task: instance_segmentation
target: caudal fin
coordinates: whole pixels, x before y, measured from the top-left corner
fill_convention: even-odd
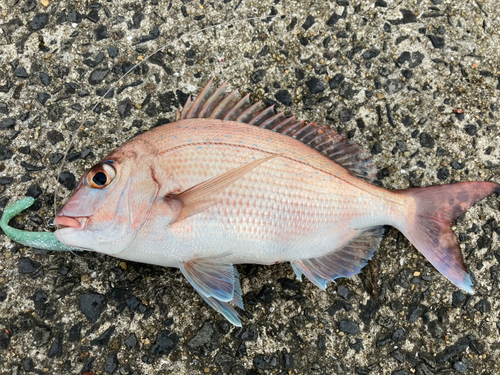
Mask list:
[[[409,216],[404,224],[399,228],[410,241],[426,258],[435,267],[454,284],[469,293],[473,293],[471,279],[466,269],[457,238],[450,228],[452,222],[462,215],[477,202],[493,193],[500,193],[500,185],[492,182],[465,182],[455,184],[400,190],[395,193],[413,198],[415,206],[412,211],[416,213]]]

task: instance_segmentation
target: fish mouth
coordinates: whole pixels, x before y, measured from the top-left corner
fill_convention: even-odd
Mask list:
[[[54,225],[57,229],[72,228],[79,229],[83,229],[88,218],[89,217],[79,217],[61,216],[57,216],[54,220]]]

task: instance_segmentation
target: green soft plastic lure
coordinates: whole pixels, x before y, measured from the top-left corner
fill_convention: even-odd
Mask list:
[[[57,240],[53,232],[35,232],[25,231],[13,228],[8,223],[12,218],[28,208],[34,203],[35,199],[31,197],[26,197],[8,205],[5,209],[0,221],[0,226],[7,236],[14,241],[26,246],[40,249],[58,251],[81,251],[83,249],[67,246]]]

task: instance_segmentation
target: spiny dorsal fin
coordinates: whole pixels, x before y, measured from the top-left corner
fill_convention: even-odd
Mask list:
[[[298,121],[294,116],[287,118],[283,112],[276,114],[274,110],[274,106],[263,108],[260,101],[252,104],[247,95],[241,99],[237,89],[226,96],[225,89],[227,82],[223,83],[221,87],[213,92],[213,77],[195,100],[188,99],[183,109],[176,114],[176,120],[195,118],[208,118],[235,121],[257,126],[292,137],[323,154],[346,169],[357,177],[370,181],[374,180],[377,170],[370,154],[350,140],[342,136],[327,126],[320,126],[313,122]]]

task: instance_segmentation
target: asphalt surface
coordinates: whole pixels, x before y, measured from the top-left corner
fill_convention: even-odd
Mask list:
[[[430,1],[355,0],[319,1],[198,1],[86,2],[43,0],[4,0],[0,7],[0,207],[28,194],[36,198],[35,208],[12,222],[15,227],[36,231],[49,230],[48,221],[53,215],[54,188],[58,186],[57,204],[60,208],[82,174],[103,156],[138,132],[174,120],[175,111],[190,93],[196,95],[211,77],[253,96],[301,118],[329,125],[371,151],[379,170],[377,182],[390,189],[479,180],[500,182],[499,113],[500,77],[500,14],[497,1],[434,0]],[[500,374],[499,198],[493,196],[481,202],[453,225],[475,284],[475,295],[463,294],[435,270],[395,229],[390,229],[373,259],[359,276],[330,285],[325,293],[306,281],[298,283],[288,263],[275,266],[239,266],[246,310],[242,328],[233,327],[204,303],[178,270],[132,263],[94,253],[77,254],[48,252],[19,246],[0,234],[0,374],[102,374],[439,374],[443,373]],[[136,66],[159,47],[165,48],[141,65]],[[76,140],[66,157],[66,152],[73,136]],[[201,28],[230,22],[205,31]],[[259,15],[262,19],[241,21]]]

